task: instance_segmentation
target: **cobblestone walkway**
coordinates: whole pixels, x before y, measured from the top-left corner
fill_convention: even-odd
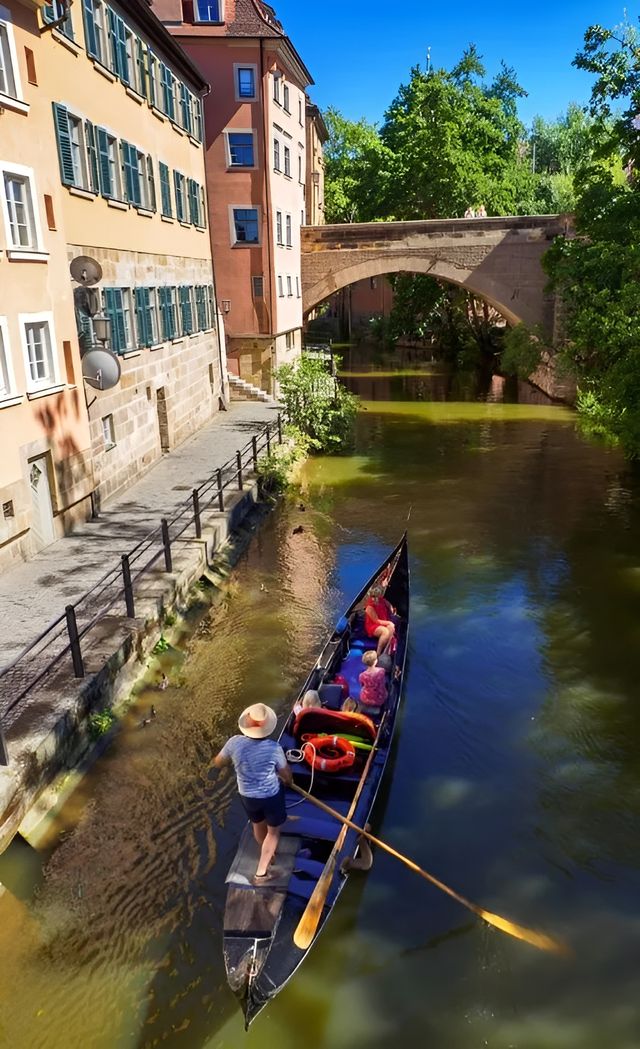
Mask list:
[[[277,407],[271,403],[232,401],[228,411],[217,415],[211,423],[159,461],[134,485],[102,507],[99,518],[77,527],[74,533],[59,540],[28,561],[3,570],[0,579],[0,669],[9,662],[72,603],[93,586],[111,567],[119,569],[121,554],[127,552],[186,500],[192,490],[210,477],[250,441],[252,435],[277,419]]]

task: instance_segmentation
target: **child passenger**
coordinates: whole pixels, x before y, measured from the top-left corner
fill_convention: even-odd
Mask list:
[[[384,704],[387,698],[386,676],[385,669],[377,664],[377,656],[374,651],[370,650],[364,653],[362,658],[366,668],[359,676],[359,682],[361,687],[360,698],[360,704],[369,710],[378,709]]]

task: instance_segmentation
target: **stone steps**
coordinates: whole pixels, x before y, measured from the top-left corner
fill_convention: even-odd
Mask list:
[[[232,373],[228,373],[229,388],[231,400],[240,400],[259,401],[272,404],[277,403],[271,396],[261,389]]]

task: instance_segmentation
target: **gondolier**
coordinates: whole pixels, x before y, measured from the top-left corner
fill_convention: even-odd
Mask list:
[[[277,716],[271,708],[260,702],[246,709],[240,716],[238,723],[241,735],[232,736],[212,762],[218,768],[233,763],[242,804],[252,824],[254,838],[262,848],[254,878],[257,884],[268,880],[269,865],[275,856],[280,836],[280,828],[287,818],[285,803],[284,784],[289,784],[292,778],[285,753],[280,744],[269,737],[277,726]]]

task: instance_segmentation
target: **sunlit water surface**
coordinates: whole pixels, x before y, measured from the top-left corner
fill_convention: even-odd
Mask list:
[[[203,619],[184,648],[163,657],[171,683],[165,692],[147,688],[109,751],[61,809],[39,854],[17,842],[0,861],[0,879],[12,889],[0,897],[0,1045],[29,1049],[148,1049],[152,1046],[221,1049],[388,1049],[389,1044],[440,1049],[639,1049],[638,965],[640,934],[640,529],[640,482],[620,456],[580,437],[572,413],[531,392],[528,404],[502,403],[503,385],[457,387],[437,370],[413,365],[403,374],[354,375],[346,380],[365,397],[354,456],[313,462],[306,469],[303,492],[269,517],[236,571],[227,603]],[[247,703],[264,698],[283,712],[333,620],[406,526],[409,530],[412,573],[412,630],[404,713],[375,820],[377,832],[461,892],[491,909],[565,938],[576,951],[573,960],[553,958],[493,930],[385,855],[378,855],[371,874],[352,878],[326,931],[296,978],[245,1036],[236,1004],[226,988],[221,956],[224,879],[243,822],[230,777],[210,772],[210,761]],[[152,702],[157,719],[141,728]]]

